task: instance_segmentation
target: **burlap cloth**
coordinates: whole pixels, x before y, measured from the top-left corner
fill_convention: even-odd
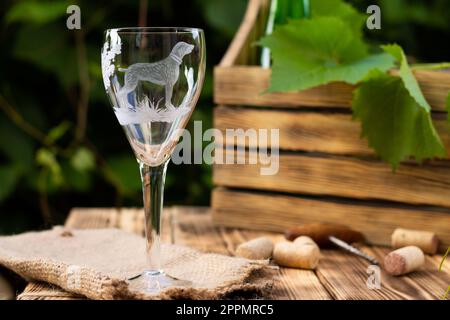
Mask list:
[[[162,245],[162,264],[167,274],[180,279],[191,281],[193,286],[187,288],[177,287],[168,288],[158,294],[150,294],[140,291],[133,291],[129,279],[139,274],[146,268],[145,242],[140,236],[116,229],[94,229],[70,230],[59,226],[49,231],[31,232],[13,236],[0,237],[0,264],[29,280],[43,281],[59,286],[67,291],[83,295],[92,299],[174,299],[178,298],[195,299],[216,299],[230,297],[265,295],[272,284],[266,279],[265,264],[240,258],[208,253],[202,253],[187,247],[176,245]]]

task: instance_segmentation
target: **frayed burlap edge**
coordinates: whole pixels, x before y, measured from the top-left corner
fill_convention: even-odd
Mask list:
[[[217,288],[179,287],[168,288],[156,295],[147,294],[130,290],[128,281],[112,278],[90,269],[42,259],[29,260],[25,261],[8,256],[1,255],[0,264],[28,280],[41,281],[55,285],[69,292],[84,296],[91,299],[110,300],[137,299],[149,300],[176,299],[187,299],[198,300],[202,299],[247,298],[260,298],[268,296],[273,284],[272,280],[267,280],[267,274],[271,272],[266,268],[268,264],[256,262],[242,267],[242,276]]]

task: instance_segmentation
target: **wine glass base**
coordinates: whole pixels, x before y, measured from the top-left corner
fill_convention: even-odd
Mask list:
[[[138,291],[153,294],[158,293],[169,287],[188,287],[192,286],[192,282],[175,278],[168,275],[161,271],[144,271],[141,275],[131,279],[130,280],[129,288],[133,291]]]

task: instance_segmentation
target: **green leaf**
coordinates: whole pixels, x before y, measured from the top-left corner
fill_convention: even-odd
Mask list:
[[[400,64],[399,75],[410,94],[416,101],[421,107],[430,112],[431,108],[425,99],[417,81],[412,72],[411,68],[410,68],[403,50],[400,46],[396,44],[386,45],[382,46],[383,50],[392,55],[397,61]]]
[[[240,0],[217,0],[213,1],[209,0],[205,0],[203,6],[204,16],[209,25],[223,34],[232,38],[242,20],[242,15],[245,11],[246,5],[246,1]]]
[[[64,180],[69,187],[79,192],[88,192],[92,184],[91,172],[87,171],[80,171],[75,169],[70,162],[66,161],[61,164],[62,171],[64,178]]]
[[[362,124],[362,136],[367,137],[369,144],[382,159],[390,163],[395,171],[400,161],[412,156],[419,162],[426,158],[441,157],[446,155],[445,149],[438,135],[433,126],[430,113],[417,103],[406,88],[401,78],[378,72],[372,72],[371,76],[355,90],[352,107],[355,118],[360,120]]]
[[[292,20],[286,25],[278,26],[272,35],[262,38],[259,43],[271,49],[273,61],[271,84],[269,92],[281,92],[295,90],[302,90],[335,81],[341,81],[354,84],[360,81],[373,69],[385,71],[393,66],[394,59],[387,53],[369,55],[367,45],[351,29],[348,24],[336,17],[321,17],[313,19]]]
[[[50,172],[52,181],[55,185],[61,185],[63,182],[63,177],[61,173],[61,168],[59,164],[53,151],[49,149],[45,148],[40,148],[36,154],[36,160],[37,164],[48,170]]]
[[[74,85],[78,80],[78,75],[76,53],[69,41],[70,34],[67,29],[59,24],[48,24],[36,26],[30,25],[25,25],[18,30],[13,51],[16,57],[29,62],[41,69],[53,73],[65,88]]]
[[[357,11],[354,7],[347,3],[341,0],[310,0],[311,4],[311,13],[312,18],[319,17],[335,17],[339,18],[350,26],[351,30],[359,34],[366,20],[366,16]]]
[[[71,123],[67,121],[63,121],[55,127],[51,129],[49,133],[47,134],[46,141],[49,145],[55,142],[64,136],[65,133],[70,129],[71,125]]]
[[[31,171],[34,163],[34,143],[32,139],[22,131],[15,126],[10,122],[0,117],[0,153],[6,156],[6,157],[23,171]]]
[[[4,166],[0,166],[0,181],[1,185],[0,190],[0,203],[3,201],[14,191],[20,177],[19,173],[14,165],[6,165]]]
[[[55,174],[51,172],[48,168],[44,167],[36,172],[35,181],[34,180],[36,190],[41,193],[48,194],[55,194],[61,192],[64,185],[64,182],[62,174],[55,175]]]
[[[56,158],[53,152],[46,148],[41,148],[37,151],[36,156],[36,161],[38,165],[49,168],[53,170],[57,170],[58,164],[56,160]]]
[[[11,7],[6,16],[5,21],[9,23],[21,21],[22,22],[45,23],[55,20],[65,15],[68,4],[66,1],[45,1],[47,2],[39,1],[26,1],[22,0],[17,2]]]
[[[139,170],[138,165],[134,157],[130,155],[120,155],[107,159],[107,163],[110,170],[107,172],[105,172],[105,176],[107,180],[108,180],[119,189],[119,192],[125,195],[132,195],[137,193],[141,191],[142,187],[141,180],[139,174]]]
[[[72,157],[71,156],[70,162],[74,169],[75,169],[80,172],[83,172],[91,170],[95,168],[95,158],[91,151],[84,147],[79,147],[75,152]]]

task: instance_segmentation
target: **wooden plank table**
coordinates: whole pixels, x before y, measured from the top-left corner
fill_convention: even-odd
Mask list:
[[[422,271],[401,277],[392,277],[381,271],[381,288],[376,290],[367,288],[366,282],[369,276],[367,272],[368,263],[361,259],[338,250],[322,250],[323,257],[316,271],[301,270],[285,268],[280,268],[274,279],[273,298],[280,299],[440,299],[450,284],[450,264],[444,265],[444,272],[438,272],[441,256],[426,257],[426,264]],[[163,217],[163,241],[178,244],[190,246],[202,251],[233,255],[236,247],[239,243],[265,234],[276,241],[283,239],[281,234],[242,230],[213,226],[210,210],[206,208],[190,207],[172,207],[165,210]],[[140,234],[144,232],[143,214],[141,209],[107,209],[73,209],[66,222],[66,226],[72,228],[101,228],[114,227]],[[71,294],[51,285],[31,281],[17,299],[26,300],[83,299],[83,297]],[[363,247],[362,249],[381,260],[389,249],[379,247]]]

